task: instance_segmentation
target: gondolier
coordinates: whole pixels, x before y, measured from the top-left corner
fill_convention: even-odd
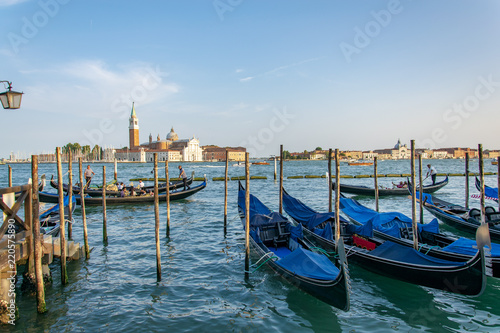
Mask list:
[[[187,186],[187,189],[191,189],[190,188],[187,184],[187,176],[181,165],[179,165],[179,178],[182,178],[184,187],[184,189],[185,191]]]
[[[88,165],[86,170],[85,170],[84,174],[86,181],[86,186],[84,187],[88,188],[90,185],[92,177],[92,176],[96,174],[93,171],[90,167],[90,165]]]
[[[428,170],[426,176],[424,180],[431,176],[433,186],[435,184],[436,180],[437,172],[435,168],[430,165],[432,164],[427,164]]]

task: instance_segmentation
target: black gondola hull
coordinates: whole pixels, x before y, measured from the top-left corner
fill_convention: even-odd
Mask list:
[[[359,186],[344,184],[340,184],[340,192],[345,193],[360,195],[369,196],[375,196],[375,189],[363,186]],[[382,188],[377,191],[379,196],[407,195],[408,195],[408,188],[404,188],[384,189]],[[444,180],[433,185],[423,186],[423,193],[432,193],[440,189],[448,184],[448,176]],[[335,183],[333,183],[333,188],[335,188]]]
[[[133,204],[154,203],[154,196],[146,194],[147,195],[136,196],[114,197],[106,197],[106,205]],[[173,201],[185,199],[202,190],[206,187],[206,180],[202,184],[191,188],[185,191],[170,192],[170,201]],[[58,195],[54,193],[39,192],[39,198],[41,202],[58,203]],[[85,206],[95,206],[102,205],[103,201],[103,197],[85,197]],[[159,196],[159,202],[166,202],[166,193]],[[81,198],[79,195],[75,195],[77,204],[81,205]]]
[[[361,267],[369,271],[405,282],[465,295],[480,295],[484,289],[486,282],[484,272],[484,254],[478,252],[465,266],[435,267],[409,264],[370,255],[368,251],[353,247],[346,244],[346,252],[349,253],[349,260],[356,263]],[[306,237],[326,250],[331,251],[335,251],[335,243],[324,238],[304,228],[304,233]]]

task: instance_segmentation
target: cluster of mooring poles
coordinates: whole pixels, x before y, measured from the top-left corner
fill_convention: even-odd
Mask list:
[[[82,211],[84,242],[83,248],[72,241],[73,201],[72,157],[70,151],[68,163],[68,216],[65,216],[64,203],[63,178],[60,147],[56,147],[56,153],[58,188],[59,226],[59,237],[41,234],[40,225],[40,203],[39,196],[38,155],[31,155],[31,184],[16,186],[12,185],[12,167],[8,166],[8,187],[0,189],[0,208],[3,212],[4,216],[0,230],[0,323],[7,324],[12,324],[20,317],[15,300],[15,284],[17,272],[17,266],[25,264],[25,270],[22,289],[36,294],[37,306],[37,312],[42,313],[47,311],[45,299],[45,285],[52,282],[49,266],[55,256],[60,257],[61,275],[61,285],[68,284],[67,265],[67,258],[78,259],[84,254],[88,260],[90,256],[85,210],[84,189],[82,166],[82,159],[79,157],[80,185],[80,192]],[[24,204],[24,220],[17,214],[22,204]],[[69,221],[67,231],[68,235],[66,240],[66,221]],[[106,217],[104,212],[104,233],[106,230],[105,221]]]
[[[31,184],[12,187],[12,167],[8,165],[8,188],[0,188],[0,207],[4,215],[0,231],[0,324],[12,324],[20,317],[15,300],[15,284],[17,272],[17,266],[26,263],[22,289],[36,293],[37,307],[38,314],[48,311],[45,300],[45,285],[52,282],[49,266],[55,256],[60,256],[61,280],[61,285],[68,284],[67,263],[67,258],[74,260],[84,255],[86,259],[90,258],[85,205],[85,194],[86,184],[83,177],[82,158],[78,158],[79,170],[79,196],[82,216],[84,247],[72,241],[73,223],[73,158],[70,150],[68,154],[68,182],[67,186],[68,208],[68,216],[65,217],[62,161],[61,154],[61,147],[56,147],[56,156],[58,187],[59,225],[59,237],[55,237],[41,234],[40,227],[40,213],[38,165],[38,155],[31,155]],[[108,241],[106,203],[103,199],[103,242],[106,246]],[[106,198],[106,166],[103,167],[102,197]],[[25,207],[24,220],[17,215],[22,203]],[[115,159],[114,166],[114,179],[117,180],[117,163]],[[168,162],[166,162],[166,174],[168,180]],[[66,221],[68,221],[67,236],[66,240]],[[15,229],[22,230],[15,233]],[[169,201],[167,206],[169,214]]]

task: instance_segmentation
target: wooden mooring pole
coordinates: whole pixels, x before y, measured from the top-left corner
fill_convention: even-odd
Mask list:
[[[61,284],[63,285],[67,284],[68,280],[66,265],[66,250],[65,227],[64,200],[63,181],[62,169],[61,156],[61,148],[57,146],[56,151],[57,164],[58,180],[58,195],[59,199],[58,202],[59,206],[60,224],[60,251],[61,273]],[[37,186],[37,183],[32,185]]]
[[[157,153],[154,153],[154,200],[155,222],[155,229],[156,251],[156,256],[157,278],[157,282],[161,281],[161,263],[160,244],[160,240],[159,231],[160,227],[159,208],[158,185],[158,157]]]
[[[245,278],[249,278],[250,260],[250,247],[249,249],[250,237],[249,233],[250,231],[250,183],[249,160],[249,154],[247,151],[245,154],[245,214]]]
[[[274,179],[276,182],[277,178],[277,158],[278,157],[274,156]]]
[[[36,289],[37,305],[37,309],[38,313],[43,313],[47,311],[45,299],[45,295],[43,275],[42,260],[43,253],[41,236],[40,232],[39,209],[39,199],[38,186],[34,185],[32,188],[32,230],[34,249],[34,265]],[[33,184],[38,184],[38,156],[33,154],[31,158],[32,164],[32,176]]]
[[[106,198],[106,166],[103,166],[103,178],[102,193],[103,201],[102,199],[103,215],[103,242],[104,242],[106,246],[108,242],[107,227],[107,219]]]
[[[422,155],[420,154],[418,155],[419,165],[419,202],[420,214],[420,218],[419,220],[422,225],[424,223],[423,216],[424,212],[423,211],[423,188],[422,169],[423,165],[422,164]]]
[[[339,240],[340,241],[341,232],[340,229],[340,207],[339,209],[340,201],[340,167],[339,154],[339,150],[337,147],[335,150],[335,247],[337,252]]]
[[[167,212],[167,216],[166,233],[166,237],[169,238],[170,236],[170,192],[169,185],[170,187],[169,178],[169,163],[167,159],[165,162],[165,174],[167,190],[166,191],[166,196]]]
[[[86,217],[85,202],[85,184],[83,181],[82,159],[80,156],[79,159],[79,168],[80,188],[81,204],[82,218],[83,224],[84,246],[86,259],[90,259],[90,253],[88,240],[87,225]]]
[[[11,187],[12,187],[12,168],[9,164],[8,166],[8,186]]]
[[[418,232],[416,213],[416,190],[417,192],[416,186],[414,186],[416,178],[415,175],[415,140],[411,140],[411,183],[412,185],[413,183],[411,195],[412,193],[412,223],[413,233],[414,249],[418,251]]]
[[[497,168],[498,166],[497,173],[497,196],[499,199],[499,207],[498,209],[500,213],[500,196],[498,194],[498,190],[500,190],[500,155],[497,159]]]
[[[465,155],[465,207],[468,211],[469,207],[469,152],[466,152]]]
[[[379,196],[378,183],[378,179],[377,172],[378,174],[377,165],[377,156],[375,156],[374,159],[374,179],[375,197],[375,206],[377,213],[379,210]]]
[[[115,158],[114,163],[114,180],[117,181],[117,161]]]
[[[225,168],[225,176],[224,180],[225,184],[224,190],[225,188],[224,197],[224,236],[226,236],[227,232],[227,213],[228,193],[228,151],[226,148]]]
[[[68,195],[69,202],[68,219],[68,239],[71,240],[72,238],[72,221],[73,223],[72,215],[72,211],[73,201],[72,203],[73,194],[72,187],[73,189],[72,168],[72,154],[71,150],[69,150],[68,155],[68,190],[69,188]],[[33,184],[37,184],[39,182],[37,182]]]
[[[483,153],[483,149],[482,144],[479,144],[478,147],[479,169],[480,181],[481,189],[480,194],[481,216],[481,224],[484,224],[486,220],[485,206],[484,175]]]
[[[283,161],[283,145],[280,145],[280,170],[279,189],[279,213],[282,214],[283,212]]]
[[[329,194],[328,199],[329,197],[328,210],[330,212],[332,212],[333,209],[332,204],[332,194],[333,196],[332,189],[332,167],[331,163],[332,157],[332,150],[330,147],[329,151],[328,160],[328,178],[329,176],[328,183]]]

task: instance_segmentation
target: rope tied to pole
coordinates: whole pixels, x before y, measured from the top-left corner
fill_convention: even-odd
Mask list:
[[[251,271],[246,271],[245,269],[245,273],[247,273],[251,274],[255,272],[266,263],[270,260],[276,259],[276,260],[280,259],[276,256],[275,257],[273,252],[267,252],[254,264],[253,264],[249,267],[256,267],[255,269]],[[262,260],[267,257],[267,259],[261,263],[259,262]]]
[[[327,257],[331,257],[338,258],[338,254],[335,253],[337,252],[329,252],[319,247],[311,247],[311,250],[314,250],[319,252],[327,256]]]

